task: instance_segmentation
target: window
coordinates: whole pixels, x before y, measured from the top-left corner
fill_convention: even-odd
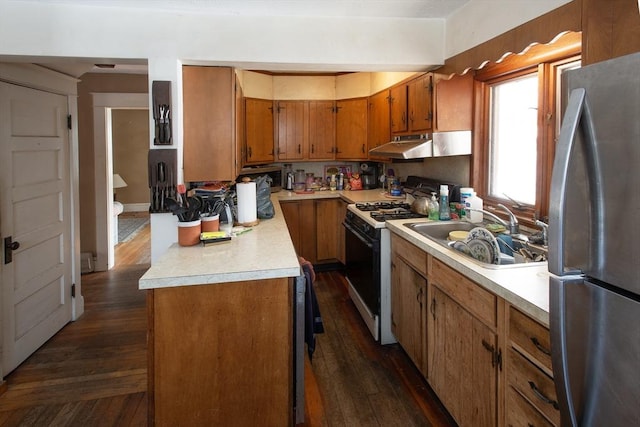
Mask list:
[[[580,66],[580,44],[567,46],[539,45],[522,55],[511,55],[500,63],[490,65],[476,72],[479,99],[476,103],[477,129],[474,142],[473,177],[472,185],[485,201],[485,205],[490,209],[500,203],[509,207],[524,225],[533,225],[534,219],[545,218],[548,214],[549,189],[556,143],[562,113],[560,84],[563,72]]]
[[[511,197],[524,204],[535,205],[536,199],[537,144],[538,74],[534,73],[523,77],[508,80],[489,85],[490,97],[489,158],[489,178],[488,195],[498,198]]]

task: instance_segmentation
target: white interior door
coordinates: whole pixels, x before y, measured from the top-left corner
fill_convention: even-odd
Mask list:
[[[2,269],[2,326],[3,332],[2,371],[5,376],[70,321],[72,316],[71,291],[72,250],[71,245],[71,215],[69,173],[69,131],[67,127],[68,102],[65,96],[0,82],[0,223],[3,242]],[[10,237],[16,248],[8,250],[5,243]]]

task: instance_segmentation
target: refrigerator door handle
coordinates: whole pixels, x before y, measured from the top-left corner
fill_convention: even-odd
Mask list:
[[[563,121],[557,146],[552,176],[549,215],[549,254],[548,267],[550,272],[558,276],[578,275],[583,272],[565,265],[565,232],[563,219],[566,214],[566,203],[568,187],[568,176],[571,160],[571,154],[574,147],[579,126],[582,125],[586,146],[587,159],[589,170],[589,186],[591,194],[591,202],[593,211],[597,218],[603,218],[603,210],[600,170],[596,148],[596,141],[593,121],[584,88],[576,88],[571,92]],[[594,236],[601,236],[602,221],[593,221],[591,226],[595,227]],[[592,255],[593,260],[601,260],[602,249],[600,246],[596,246]],[[601,245],[602,239],[596,239]]]

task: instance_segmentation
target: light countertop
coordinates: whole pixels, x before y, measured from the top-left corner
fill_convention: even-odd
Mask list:
[[[279,203],[272,197],[276,215],[272,219],[262,220],[248,232],[241,234],[230,241],[207,246],[197,245],[185,248],[174,243],[151,267],[139,280],[139,289],[149,289],[189,285],[208,284],[287,277],[295,277],[300,275],[300,266]]]
[[[410,222],[423,222],[429,220],[421,219],[387,221],[387,227],[391,232],[396,234],[419,247],[491,292],[499,296],[546,326],[549,325],[549,278],[547,263],[541,263],[531,266],[522,267],[518,266],[499,269],[492,269],[480,266],[463,255],[449,249],[445,248],[403,225]]]
[[[274,218],[262,221],[250,231],[235,237],[229,242],[204,247],[200,245],[185,248],[175,244],[151,266],[139,281],[139,289],[149,289],[178,286],[218,283],[298,276],[300,272],[298,260],[278,201],[340,198],[348,203],[359,203],[388,200],[381,189],[354,191],[317,191],[311,194],[298,194],[284,190],[271,195],[275,210]],[[484,268],[469,260],[463,255],[447,249],[404,226],[404,223],[426,221],[425,219],[387,221],[387,229],[412,243],[434,256],[488,290],[504,299],[548,327],[549,321],[548,271],[546,262],[533,266],[498,269]]]

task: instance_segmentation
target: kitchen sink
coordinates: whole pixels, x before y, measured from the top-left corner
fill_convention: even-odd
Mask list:
[[[449,233],[453,231],[470,231],[477,227],[482,227],[486,224],[476,224],[463,221],[447,221],[445,222],[433,222],[405,223],[404,226],[429,239],[450,250],[455,251],[463,255],[473,262],[486,268],[495,269],[514,268],[538,266],[543,263],[546,264],[547,254],[547,248],[543,246],[514,239],[507,244],[499,244],[501,251],[499,264],[493,264],[481,261],[473,257],[464,251],[465,245],[449,240]]]

